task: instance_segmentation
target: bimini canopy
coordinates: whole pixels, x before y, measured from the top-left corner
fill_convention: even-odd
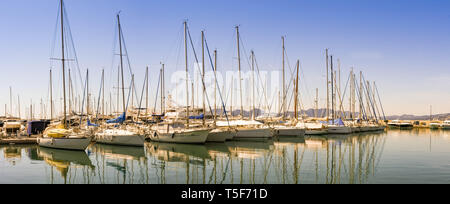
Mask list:
[[[323,124],[336,125],[343,126],[345,125],[343,121],[341,120],[343,119],[335,119],[334,121],[332,120],[327,121],[329,122],[325,121],[321,121],[319,122]]]
[[[198,116],[190,116],[189,119],[203,119],[204,118],[204,114],[202,114]]]
[[[115,119],[109,120],[106,122],[109,124],[119,123],[123,123],[126,119],[126,113],[123,113],[122,115]]]

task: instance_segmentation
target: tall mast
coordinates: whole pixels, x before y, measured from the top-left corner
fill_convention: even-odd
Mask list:
[[[253,105],[252,110],[252,120],[255,120],[256,118],[255,100],[255,89],[254,85],[255,81],[254,74],[254,67],[255,59],[254,52],[252,49],[251,54],[252,60],[251,58],[252,64],[252,107]]]
[[[353,105],[352,106],[353,98],[353,93],[354,95],[353,90],[353,67],[350,72],[350,89],[349,106],[349,119],[352,119],[353,121],[353,107],[352,109]]]
[[[13,117],[12,101],[12,88],[10,85],[9,89],[10,87],[10,116]]]
[[[187,44],[187,23],[185,20],[184,25],[184,37],[185,55],[185,59],[186,77],[186,103],[186,121],[187,123],[186,128],[190,129],[189,128],[189,91],[189,81],[188,76],[189,78],[188,69],[188,61]]]
[[[217,90],[217,82],[215,82],[214,85],[214,123],[218,122],[217,121],[217,92],[216,94]],[[217,50],[214,50],[214,73],[216,79],[217,76]]]
[[[66,113],[66,93],[65,70],[65,54],[64,35],[64,16],[63,14],[64,8],[63,0],[60,0],[61,4],[60,8],[61,10],[61,36],[62,42],[62,60],[61,58],[62,63],[62,67],[63,85],[63,90],[64,108],[63,106],[64,111],[63,112],[64,116],[64,120],[63,122],[64,128],[67,128]]]
[[[52,86],[52,69],[50,69],[50,120],[53,120],[53,95],[52,91],[53,93]]]
[[[299,85],[299,63],[300,63],[298,59],[297,64],[297,73],[295,87],[295,96],[294,113],[294,120],[297,120],[298,118],[298,101]]]
[[[165,64],[162,64],[162,83],[161,81],[162,89],[162,109],[163,111],[161,112],[165,113],[166,106],[165,93]]]
[[[120,14],[117,14],[118,26],[119,34],[119,38],[120,56],[120,64],[122,83],[122,89],[123,107],[123,111],[125,114],[126,110],[125,95],[125,91],[123,70],[123,62],[122,45],[122,33],[120,21]]]
[[[162,115],[164,111],[163,108],[164,110],[163,105],[164,107],[163,102],[163,98],[164,98],[163,94],[164,90],[163,83],[163,70],[164,64],[161,66],[163,66],[160,71],[160,79],[161,85],[160,83],[161,95],[161,113]]]
[[[240,103],[241,108],[240,113],[242,119],[244,116],[243,108],[242,91],[242,86],[241,69],[240,51],[240,41],[239,26],[236,26],[237,37],[237,41],[238,57],[238,61],[239,75],[240,93]]]
[[[205,48],[204,43],[205,45],[204,35],[204,31],[201,31],[202,39],[202,80],[204,83],[205,77]],[[203,87],[202,97],[203,107],[203,126],[206,126],[206,112],[205,99],[205,95],[206,87],[205,86],[201,86]]]
[[[20,120],[21,118],[20,105],[20,97],[18,94],[18,116]]]
[[[87,117],[89,117],[90,109],[89,111],[90,107],[90,102],[89,87],[89,69],[87,69],[86,78],[86,84],[87,88],[86,89],[87,97],[87,101],[86,106],[87,104],[86,108],[87,110],[86,114],[87,112]]]
[[[233,93],[234,89],[233,91],[234,87],[234,76],[232,76],[231,81],[231,101],[230,105],[231,117],[233,117]]]
[[[285,81],[285,39],[283,35],[282,40],[282,56],[283,60],[282,69],[282,98],[283,96],[282,103],[282,119],[284,120],[286,116],[286,104],[285,100],[287,96],[286,92]]]
[[[105,89],[104,91],[105,87],[105,82],[104,73],[104,69],[102,69],[102,119],[105,115]]]
[[[148,93],[149,89],[149,85],[148,72],[148,65],[146,68],[146,83],[145,81],[146,85],[146,117],[148,117],[148,113],[149,103],[148,97],[149,91]]]
[[[329,114],[330,116],[329,109],[329,70],[328,66],[329,64],[328,49],[326,49],[326,91],[327,89],[326,94],[327,92],[326,101],[327,99],[326,106],[326,117],[328,121],[329,119]]]
[[[318,88],[316,88],[316,94],[315,107],[316,111],[315,109],[315,118],[319,117],[318,116],[318,104],[319,100],[318,95]]]
[[[331,111],[333,123],[334,125],[334,117],[335,119],[334,110],[334,87],[333,78],[334,80],[333,71],[333,56],[330,56],[331,70],[331,105],[332,111]]]
[[[362,71],[360,71],[360,84],[359,91],[360,105],[359,118],[362,119],[363,115],[363,98],[362,93],[363,95],[362,90],[363,83],[362,80]]]

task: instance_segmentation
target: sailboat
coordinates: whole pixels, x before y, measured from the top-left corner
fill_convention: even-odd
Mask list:
[[[209,133],[211,129],[201,124],[191,124],[190,120],[191,118],[190,114],[189,97],[188,65],[187,46],[188,33],[187,32],[187,22],[184,22],[184,36],[185,58],[186,80],[186,108],[184,112],[177,111],[177,117],[174,119],[166,119],[162,122],[152,126],[153,133],[149,136],[152,141],[158,142],[173,143],[196,144],[203,144],[206,142]],[[185,122],[178,120],[180,116],[185,118]],[[202,114],[201,118],[203,119],[206,116]],[[193,117],[194,120],[197,117]]]
[[[91,142],[91,138],[86,136],[82,131],[74,129],[68,129],[66,110],[66,99],[65,76],[65,54],[64,41],[65,43],[64,34],[64,4],[63,0],[60,0],[61,20],[62,58],[61,60],[62,64],[63,88],[64,96],[64,119],[62,124],[56,125],[50,127],[45,130],[42,138],[38,138],[37,142],[39,146],[58,149],[75,150],[79,150],[84,151],[88,146]]]
[[[346,126],[342,119],[340,118],[336,118],[335,102],[335,98],[336,92],[334,87],[335,83],[335,78],[333,70],[333,56],[331,56],[331,83],[332,113],[332,118],[331,122],[330,122],[327,117],[328,122],[328,126],[327,126],[329,135],[330,134],[350,134],[352,133],[352,129],[350,126]],[[328,60],[328,52],[327,54],[327,62]],[[340,95],[339,98],[340,100]]]
[[[126,115],[127,111],[125,98],[123,68],[123,62],[122,41],[123,36],[120,21],[120,16],[121,15],[117,14],[117,18],[119,35],[120,59],[120,68],[122,79],[122,84],[123,114],[117,118],[107,121],[107,124],[119,124],[118,126],[114,125],[100,131],[95,134],[95,139],[97,143],[113,145],[136,146],[144,146],[145,140],[145,135],[127,127],[123,125],[126,119]],[[133,84],[132,81],[130,88]]]
[[[295,90],[294,97],[295,95],[294,110],[294,118],[292,123],[288,123],[276,125],[274,128],[274,134],[277,136],[304,136],[306,131],[304,127],[298,126],[296,125],[298,118],[298,108],[299,78],[299,61],[297,61],[297,73],[295,85]],[[284,59],[283,61],[283,75],[284,73]],[[284,37],[283,39],[283,51],[284,49]],[[284,109],[283,112],[283,119],[284,117],[285,111]],[[283,97],[283,102],[285,98],[286,97]],[[284,92],[283,95],[287,95]],[[284,87],[284,83],[283,81],[283,85]],[[283,78],[284,80],[284,75]]]
[[[253,111],[253,115],[251,120],[243,120],[244,116],[243,104],[242,99],[242,88],[241,67],[240,44],[240,39],[239,26],[236,26],[237,39],[238,61],[239,74],[240,94],[241,107],[240,112],[240,119],[228,122],[229,121],[219,121],[217,126],[222,127],[226,126],[234,128],[236,130],[236,134],[233,139],[256,138],[272,138],[273,136],[272,128],[269,127],[263,123],[255,120],[255,108]],[[253,98],[253,107],[255,100]]]
[[[443,129],[447,129],[445,130],[450,129],[450,120],[448,120],[444,121],[441,125],[442,130]]]

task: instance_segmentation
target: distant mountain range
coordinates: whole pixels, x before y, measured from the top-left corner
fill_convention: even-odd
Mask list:
[[[405,115],[398,115],[386,116],[387,121],[388,120],[430,120],[430,115],[420,115],[422,116],[407,114],[403,114]],[[432,120],[446,120],[450,119],[450,113],[445,113],[443,114],[436,114],[431,116]],[[309,117],[314,117],[315,115],[316,110],[314,109],[307,109],[309,110],[304,110],[303,109],[301,113],[298,114],[304,114],[308,116]],[[326,113],[326,109],[319,109],[316,114],[320,117],[324,117]],[[245,117],[249,117],[251,113],[250,111],[245,111],[244,109],[244,115]],[[233,115],[239,115],[241,111],[237,110],[233,110]],[[260,109],[255,110],[259,115],[264,112]],[[287,115],[292,117],[294,114],[294,112],[288,112]],[[349,113],[347,110],[345,113],[347,116]],[[356,113],[357,116],[360,113]]]
[[[406,115],[401,115],[387,116],[387,119],[390,120],[426,120],[430,120],[430,115],[421,115],[423,116],[410,115],[404,114]],[[444,114],[440,114],[432,115],[431,118],[433,120],[446,120],[450,119],[450,113],[446,113]]]

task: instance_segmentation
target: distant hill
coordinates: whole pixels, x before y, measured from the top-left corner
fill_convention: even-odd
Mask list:
[[[398,115],[386,116],[387,121],[388,120],[428,120],[430,119],[430,115],[424,115],[420,116],[408,114],[403,114],[405,115]],[[440,114],[432,115],[432,119],[435,120],[446,120],[450,119],[450,113],[446,113],[444,114]],[[316,112],[315,109],[309,109],[307,110],[303,110],[299,111],[299,114],[304,114],[310,117],[314,117]],[[319,109],[316,114],[320,117],[324,117],[326,113],[326,109]],[[250,111],[245,111],[244,109],[244,115],[245,117],[249,117],[251,113]],[[233,110],[233,115],[239,115],[241,111],[237,110]],[[260,109],[257,109],[256,111],[258,115],[261,115],[264,111]],[[293,117],[294,113],[295,112],[289,111],[291,112],[287,112],[287,116]],[[347,110],[345,113],[347,116],[349,113]],[[359,114],[357,111],[356,116],[357,118]]]
[[[405,115],[400,115],[388,116],[387,119],[390,120],[426,120],[430,120],[430,115],[424,115],[420,116],[404,114]],[[450,118],[450,113],[446,113],[444,114],[440,114],[432,115],[432,120],[446,120]]]

